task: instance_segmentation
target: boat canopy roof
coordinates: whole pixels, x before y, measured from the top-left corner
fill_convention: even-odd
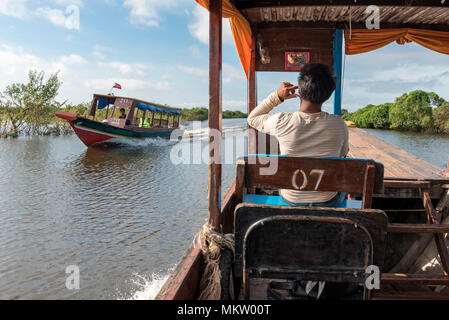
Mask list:
[[[181,109],[164,106],[154,103],[144,101],[137,99],[127,97],[123,97],[107,95],[95,94],[94,97],[94,102],[97,101],[96,105],[97,109],[102,109],[110,105],[114,105],[125,108],[129,108],[134,104],[140,110],[149,110],[152,112],[157,112],[170,114],[181,115]]]
[[[345,51],[346,55],[362,53],[378,49],[395,41],[399,44],[415,42],[429,49],[445,54],[449,54],[449,1],[431,0],[335,0],[223,0],[223,17],[229,19],[237,50],[244,70],[248,77],[251,59],[251,50],[254,38],[256,43],[261,42],[269,50],[276,50],[276,41],[264,41],[270,33],[262,32],[269,28],[277,30],[289,27],[290,31],[302,29],[331,30],[341,29],[345,30]],[[370,5],[376,5],[380,10],[380,23],[381,29],[367,29],[365,24],[369,15],[365,12]],[[199,4],[208,9],[210,0],[195,0]],[[279,32],[271,33],[279,37]]]
[[[172,114],[180,115],[182,113],[178,110],[166,110],[155,106],[151,104],[142,103],[142,102],[137,104],[137,108],[140,110],[148,110],[152,112],[156,112]]]

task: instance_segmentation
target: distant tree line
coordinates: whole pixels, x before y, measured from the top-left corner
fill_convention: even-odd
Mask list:
[[[0,137],[17,137],[22,134],[25,135],[60,135],[71,134],[72,130],[70,126],[66,121],[55,116],[56,111],[62,111],[87,116],[90,103],[82,103],[76,105],[55,101],[62,83],[58,77],[58,72],[52,74],[46,81],[44,71],[29,71],[28,78],[28,83],[24,84],[20,83],[15,83],[6,87],[4,91],[0,93]],[[208,120],[208,108],[193,108],[181,110],[181,121]],[[247,114],[237,111],[223,111],[223,118],[246,118]],[[106,109],[97,110],[96,119],[100,121],[106,118]],[[115,116],[118,116],[119,111],[117,107]]]
[[[342,117],[346,120],[352,121],[359,127],[366,128],[389,129],[408,131],[435,133],[444,133],[449,134],[449,103],[433,92],[427,92],[420,90],[416,90],[396,98],[394,103],[386,103],[378,105],[374,105],[370,104],[352,113],[347,112],[347,110],[342,110]]]
[[[203,121],[208,119],[208,109],[206,108],[194,108],[190,109],[183,109],[181,112],[181,121]],[[222,119],[241,118],[246,118],[248,114],[238,111],[228,111],[228,110],[222,112]]]

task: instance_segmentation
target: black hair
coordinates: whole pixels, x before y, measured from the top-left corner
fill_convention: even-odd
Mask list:
[[[120,111],[126,112],[125,108],[122,108],[118,111],[122,112]]]
[[[302,69],[298,78],[299,94],[300,98],[307,101],[318,104],[321,104],[328,100],[336,88],[337,82],[337,78],[333,71],[326,65],[318,63],[306,64]]]

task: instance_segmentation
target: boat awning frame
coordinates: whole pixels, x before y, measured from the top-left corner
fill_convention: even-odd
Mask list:
[[[247,77],[250,70],[253,30],[258,24],[263,25],[271,24],[294,25],[303,29],[315,28],[342,29],[350,33],[346,38],[346,54],[354,54],[371,51],[379,48],[379,32],[386,32],[378,30],[366,30],[365,22],[367,17],[365,11],[369,6],[374,4],[380,8],[381,30],[390,29],[398,29],[409,30],[399,34],[384,45],[395,41],[401,44],[409,42],[416,42],[425,47],[449,55],[449,4],[438,0],[380,0],[376,1],[360,0],[356,2],[352,0],[280,0],[276,1],[262,0],[223,0],[223,17],[229,19],[237,50],[242,66]],[[373,46],[360,45],[357,41],[359,40],[359,29],[363,31],[363,41],[373,41]],[[204,7],[209,9],[209,0],[194,0]],[[360,50],[361,46],[368,51]]]

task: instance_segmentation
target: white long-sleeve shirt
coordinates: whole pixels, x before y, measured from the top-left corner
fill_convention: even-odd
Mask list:
[[[349,151],[348,134],[348,129],[346,124],[343,119],[339,116],[323,112],[315,113],[311,114],[298,111],[294,113],[282,113],[268,114],[273,108],[282,103],[276,91],[271,94],[251,112],[248,118],[248,124],[259,131],[276,136],[279,142],[281,154],[298,157],[314,157],[318,158],[329,157],[345,157]],[[301,191],[293,190],[281,190],[281,195],[288,201],[295,203],[306,203],[325,202],[330,200],[337,194],[333,192]]]

